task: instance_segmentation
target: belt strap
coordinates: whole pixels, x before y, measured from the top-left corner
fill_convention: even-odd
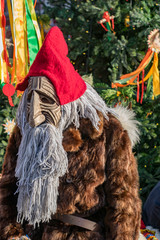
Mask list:
[[[61,215],[57,214],[55,218],[65,223],[69,223],[69,224],[81,227],[91,231],[98,231],[100,229],[100,225],[95,222],[79,217],[72,215]]]

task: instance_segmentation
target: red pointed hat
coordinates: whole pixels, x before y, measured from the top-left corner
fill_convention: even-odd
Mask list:
[[[84,81],[81,77],[75,70],[68,57],[67,58],[68,51],[68,47],[65,41],[63,34],[59,28],[55,26],[51,28],[46,37],[41,48],[38,53],[33,63],[30,68],[29,72],[23,81],[17,85],[16,89],[22,91],[23,91],[27,88],[28,84],[29,77],[34,76],[46,76],[52,83],[55,89],[61,105],[63,105],[73,101],[77,99],[83,95],[86,89],[86,85]]]

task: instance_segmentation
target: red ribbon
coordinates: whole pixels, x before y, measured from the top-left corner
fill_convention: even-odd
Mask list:
[[[1,0],[2,17],[2,27],[1,25],[2,29],[2,36],[3,46],[4,50],[2,54],[3,59],[4,63],[5,61],[8,67],[9,66],[11,67],[10,63],[9,65],[9,60],[6,49],[5,38],[5,33],[6,19],[4,13],[4,0]],[[5,79],[8,84],[9,82],[9,76],[7,71],[7,79]]]
[[[34,7],[35,9],[37,2],[37,0],[35,0]]]
[[[108,30],[104,25],[103,23],[100,23],[101,25],[105,30],[105,31],[109,31]]]
[[[110,18],[109,13],[107,10],[106,12],[104,12],[102,19],[105,19],[107,21],[105,22],[110,22]],[[101,24],[101,26],[106,30],[104,31],[108,31],[109,30],[105,27],[103,23],[99,22],[97,22]],[[112,29],[114,29],[114,18],[111,18],[112,22]]]
[[[137,77],[137,102],[139,102],[139,88],[140,90],[139,85],[139,74]]]
[[[5,39],[5,33],[6,19],[4,13],[4,0],[1,0],[2,17],[2,37],[4,50],[2,55],[4,63],[5,61],[7,65],[7,66],[11,66],[9,62],[9,60],[6,48]],[[10,106],[14,106],[11,96],[15,93],[15,89],[14,86],[9,83],[9,75],[7,71],[7,78],[4,80],[6,80],[6,84],[4,85],[2,90],[4,94],[5,95],[9,98],[8,99]]]
[[[114,18],[112,18],[112,29],[114,29]]]
[[[142,91],[140,103],[142,104],[144,92],[144,72],[145,70],[143,68],[142,73]]]

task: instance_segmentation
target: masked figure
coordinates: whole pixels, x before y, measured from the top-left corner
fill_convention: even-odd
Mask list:
[[[0,235],[2,240],[23,236],[27,234],[29,239],[36,240],[107,240],[137,240],[139,235],[141,212],[141,203],[138,192],[139,188],[139,181],[136,161],[131,149],[138,139],[138,123],[134,118],[133,112],[121,107],[114,109],[108,107],[94,89],[84,81],[74,69],[67,56],[68,49],[62,33],[58,27],[53,27],[49,32],[26,77],[22,83],[16,87],[24,92],[17,111],[17,124],[11,136],[7,147],[0,186]]]

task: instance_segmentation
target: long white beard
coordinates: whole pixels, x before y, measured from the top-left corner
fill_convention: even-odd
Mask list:
[[[18,184],[18,190],[19,194],[18,196],[17,207],[18,213],[17,220],[21,222],[25,219],[31,224],[35,225],[36,223],[48,221],[51,217],[51,215],[55,213],[57,208],[57,201],[59,181],[59,177],[63,176],[67,172],[68,162],[67,155],[62,145],[62,133],[55,127],[51,125],[47,124],[42,124],[40,127],[32,128],[26,123],[25,133],[22,139],[19,149],[15,176],[19,179]]]
[[[51,219],[52,214],[56,214],[59,181],[59,177],[63,176],[67,171],[68,162],[67,155],[62,145],[63,131],[72,123],[78,128],[80,118],[89,118],[95,128],[98,129],[99,121],[97,110],[101,112],[106,119],[108,119],[107,113],[110,112],[115,115],[116,115],[113,109],[108,108],[102,99],[91,86],[87,84],[87,90],[80,98],[75,101],[62,106],[61,105],[62,115],[58,128],[55,127],[49,124],[43,124],[35,128],[31,128],[27,122],[26,117],[26,111],[27,101],[26,103],[27,89],[24,93],[17,112],[17,123],[20,128],[22,135],[22,139],[18,153],[18,157],[15,175],[18,179],[18,188],[17,190],[18,194],[17,209],[18,213],[17,220],[21,222],[25,219],[35,226],[38,223],[48,221]]]

